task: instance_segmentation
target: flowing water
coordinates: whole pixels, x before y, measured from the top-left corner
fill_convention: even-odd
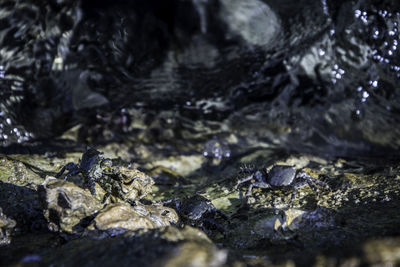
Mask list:
[[[235,1],[174,1],[169,4],[154,0],[149,2],[138,1],[134,4],[106,1],[99,3],[72,1],[49,1],[38,4],[34,1],[4,1],[1,7],[1,48],[0,52],[1,86],[0,140],[4,146],[39,139],[57,137],[69,128],[80,123],[91,123],[99,117],[134,109],[144,113],[151,122],[164,111],[169,111],[167,121],[173,121],[176,135],[183,131],[205,135],[238,134],[244,146],[260,141],[288,149],[337,156],[395,156],[399,146],[399,97],[398,83],[400,76],[399,48],[399,5],[394,1],[348,1],[338,4],[333,1]]]

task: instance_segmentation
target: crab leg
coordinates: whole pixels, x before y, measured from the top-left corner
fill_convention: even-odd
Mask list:
[[[80,168],[77,165],[72,162],[70,162],[61,169],[55,176],[57,178],[61,177],[62,175],[66,170],[69,171],[65,176],[64,178],[65,180],[70,176],[75,175],[80,172]]]
[[[305,180],[308,183],[312,189],[317,190],[317,189],[315,185],[316,184],[329,190],[330,190],[330,187],[325,183],[319,180],[314,178],[307,174],[303,172],[302,172],[298,174],[298,177]]]
[[[253,187],[257,187],[266,189],[267,188],[271,188],[271,185],[267,184],[269,183],[261,182],[257,182],[250,184],[250,185],[246,194],[246,196],[250,196],[252,191]]]
[[[253,174],[250,175],[242,179],[238,180],[237,184],[235,185],[235,189],[237,189],[239,185],[252,179],[253,178]]]
[[[88,179],[88,184],[90,191],[93,196],[96,194],[95,185],[94,179],[93,178],[89,176]]]

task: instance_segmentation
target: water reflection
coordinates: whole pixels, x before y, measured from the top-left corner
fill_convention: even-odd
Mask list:
[[[25,142],[33,137],[46,138],[58,136],[75,125],[88,124],[98,114],[107,114],[125,108],[128,112],[139,109],[143,114],[171,111],[177,124],[170,138],[184,138],[202,135],[236,133],[242,146],[263,140],[292,150],[325,151],[329,154],[340,154],[343,147],[357,147],[356,154],[374,153],[383,148],[399,148],[399,132],[391,126],[398,122],[400,65],[398,44],[400,15],[397,4],[392,0],[382,4],[369,1],[359,2],[346,1],[339,3],[327,0],[315,1],[240,1],[212,0],[174,1],[168,4],[155,1],[126,4],[108,2],[98,5],[49,1],[44,8],[33,1],[25,0],[20,6],[8,0],[0,5],[0,10],[5,27],[0,29],[0,92],[0,141],[2,145]]]

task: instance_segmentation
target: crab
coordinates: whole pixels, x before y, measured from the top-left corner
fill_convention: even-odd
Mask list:
[[[252,180],[250,185],[247,191],[246,196],[250,196],[253,188],[255,187],[267,189],[267,188],[276,189],[292,189],[293,191],[291,198],[292,202],[295,197],[298,188],[306,183],[315,191],[318,190],[316,185],[324,188],[330,190],[329,186],[325,183],[319,180],[312,177],[306,173],[302,171],[298,171],[295,167],[291,166],[283,165],[274,165],[268,173],[266,168],[261,170],[257,170],[244,178],[238,181],[235,187],[237,189],[239,185],[248,181]]]
[[[96,195],[95,182],[102,187],[106,192],[103,198],[103,203],[112,195],[125,201],[132,202],[133,198],[127,194],[126,185],[130,185],[139,176],[135,176],[134,171],[121,167],[113,166],[112,160],[104,157],[102,152],[100,152],[93,148],[89,148],[82,156],[79,166],[72,162],[65,165],[55,177],[60,178],[66,170],[69,173],[65,174],[64,179],[68,179],[68,177],[81,173],[86,184],[87,184],[92,195]]]
[[[225,234],[225,230],[221,223],[221,222],[226,222],[228,218],[223,212],[215,208],[211,201],[204,197],[196,194],[196,195],[178,200],[169,200],[164,203],[168,206],[176,209],[181,218],[183,223],[188,224],[195,227],[201,228],[206,233],[210,234],[212,230],[218,230],[221,234]]]

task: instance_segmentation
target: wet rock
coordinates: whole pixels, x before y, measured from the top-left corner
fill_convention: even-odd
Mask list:
[[[0,246],[9,244],[11,241],[10,235],[13,229],[16,225],[16,223],[14,220],[9,218],[5,215],[4,214],[1,208],[0,209]]]
[[[158,166],[153,168],[147,173],[154,179],[156,185],[177,186],[180,184],[183,184],[187,183],[181,175],[180,175],[176,172],[168,168],[162,166]]]
[[[103,207],[102,203],[95,199],[88,190],[84,190],[73,183],[59,179],[51,179],[39,188],[39,195],[44,206],[44,215],[49,223],[49,229],[55,231],[63,231],[69,233],[74,233],[80,228],[82,231],[82,227],[79,227],[83,220],[89,218]]]
[[[138,200],[146,196],[152,192],[152,186],[154,185],[154,181],[151,177],[140,171],[136,169],[132,169],[125,167],[120,167],[119,169],[122,175],[126,179],[121,184],[122,190],[126,199],[133,200]],[[135,178],[132,182],[132,178]]]
[[[16,158],[3,156],[0,155],[0,181],[7,183],[13,184],[19,186],[26,186],[32,189],[36,189],[37,185],[43,182],[43,179],[40,178],[40,173],[41,169],[38,168],[29,164],[25,163],[17,157]]]
[[[205,160],[203,156],[197,155],[183,156],[179,155],[181,156],[173,156],[157,161],[152,162],[151,167],[163,166],[163,167],[171,169],[177,172],[179,175],[186,176],[190,175],[193,172],[200,169]]]
[[[69,266],[79,266],[83,265],[88,266],[129,266],[133,263],[138,266],[225,266],[227,259],[227,251],[219,249],[210,241],[204,233],[197,229],[187,226],[182,229],[172,226],[153,229],[146,229],[135,231],[129,231],[112,238],[101,239],[83,238],[71,241],[66,244],[55,249],[50,252],[41,254],[44,264],[58,266],[62,265]]]
[[[170,243],[174,243],[176,245],[167,252],[161,259],[156,262],[156,265],[163,266],[225,266],[227,259],[227,251],[222,249],[218,249],[203,231],[187,226],[186,226],[182,229],[174,227],[167,227],[161,230],[160,237]]]
[[[282,239],[281,233],[278,231],[284,221],[284,213],[278,210],[272,209],[265,209],[249,213],[245,211],[239,212],[232,217],[231,222],[231,226],[228,232],[228,238],[231,244],[239,248],[250,248],[258,246],[261,242],[265,245],[275,243]]]
[[[38,185],[44,181],[40,176],[42,170],[15,158],[19,158],[17,157],[0,156],[0,206],[2,207],[4,214],[16,221],[16,230],[21,231],[40,231],[44,229],[46,222],[43,216],[40,202],[36,190]]]
[[[60,231],[72,234],[75,233],[83,233],[85,229],[92,231],[107,231],[113,235],[120,234],[125,231],[130,230],[159,228],[160,227],[167,226],[178,221],[178,216],[174,210],[159,204],[149,205],[144,205],[138,202],[133,206],[125,202],[111,203],[106,206],[93,196],[88,189],[83,189],[73,183],[63,180],[50,177],[39,189],[39,194],[44,206],[44,215],[49,223],[48,228],[53,231]]]
[[[137,204],[136,206],[132,206],[126,203],[114,203],[108,205],[98,213],[92,222],[88,227],[89,230],[110,230],[111,235],[115,235],[128,230],[149,229],[157,228],[167,226],[178,221],[178,217],[176,213],[173,209],[165,207],[161,205],[145,205]]]
[[[227,252],[223,250],[218,250],[212,246],[206,246],[193,242],[189,242],[178,246],[171,251],[163,260],[161,264],[163,266],[173,267],[176,266],[191,266],[195,267],[206,266],[210,266],[214,267],[217,266],[224,266],[227,258]]]
[[[399,238],[386,238],[384,239],[370,240],[366,242],[363,246],[363,250],[365,255],[366,260],[369,264],[374,266],[379,265],[383,263],[388,266],[388,265],[397,266],[400,262],[400,242]]]

